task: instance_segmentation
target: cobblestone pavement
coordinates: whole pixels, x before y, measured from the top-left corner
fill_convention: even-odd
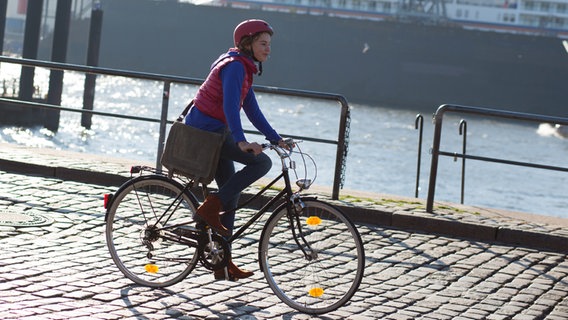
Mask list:
[[[568,319],[568,257],[566,252],[540,250],[506,244],[416,232],[370,224],[358,224],[365,246],[367,258],[366,274],[359,290],[347,305],[331,313],[316,317],[299,313],[280,302],[272,293],[258,269],[256,258],[258,230],[235,244],[233,248],[235,261],[243,267],[257,271],[253,277],[236,283],[213,281],[213,277],[201,267],[195,270],[185,281],[165,289],[151,289],[132,285],[113,264],[104,241],[104,211],[102,207],[102,195],[117,189],[99,185],[0,171],[0,208],[15,211],[33,210],[54,220],[51,225],[36,227],[0,227],[0,319],[220,319]]]
[[[189,319],[441,319],[568,319],[568,220],[437,202],[433,213],[425,212],[423,200],[381,195],[344,192],[340,201],[331,201],[354,217],[365,244],[368,265],[360,289],[348,304],[334,312],[318,317],[301,314],[287,307],[274,296],[259,271],[250,279],[236,283],[213,281],[212,275],[199,267],[184,281],[166,289],[151,289],[132,285],[113,264],[105,244],[102,199],[104,193],[114,192],[117,185],[126,179],[131,161],[44,149],[33,149],[0,143],[0,212],[36,212],[53,220],[53,224],[36,227],[0,227],[0,319],[159,319],[166,318]],[[243,267],[258,271],[256,256],[259,227],[233,246],[235,259]],[[330,201],[323,192],[316,191],[319,197]]]

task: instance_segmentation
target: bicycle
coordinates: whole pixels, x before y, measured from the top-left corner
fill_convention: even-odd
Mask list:
[[[312,158],[300,150],[297,142],[288,139],[290,150],[274,145],[262,145],[266,149],[274,150],[282,162],[282,172],[272,181],[235,210],[240,210],[264,194],[280,180],[284,180],[284,188],[266,203],[228,239],[223,238],[194,217],[199,202],[191,190],[193,183],[166,175],[148,167],[134,166],[131,171],[133,177],[122,185],[114,194],[105,196],[106,241],[113,261],[124,275],[137,284],[156,288],[169,286],[181,281],[189,275],[199,262],[208,270],[218,270],[226,265],[231,243],[236,240],[271,208],[276,207],[263,227],[258,248],[258,258],[260,269],[273,292],[287,305],[301,312],[312,314],[321,314],[335,310],[350,300],[360,285],[364,272],[365,256],[360,234],[350,219],[335,207],[314,197],[299,195],[313,183],[313,179],[296,179],[297,191],[293,191],[289,170],[293,170],[298,178],[295,163],[290,156],[295,153],[301,155],[305,171],[307,158],[311,159],[317,174],[317,168]],[[208,187],[202,186],[205,193]]]

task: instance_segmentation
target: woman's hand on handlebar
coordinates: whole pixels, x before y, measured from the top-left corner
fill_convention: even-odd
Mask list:
[[[252,153],[256,155],[257,155],[263,152],[263,147],[259,144],[255,142],[251,143],[249,143],[246,141],[242,141],[238,143],[238,146],[243,152]]]
[[[256,155],[262,153],[264,149],[268,149],[272,146],[277,146],[290,152],[296,145],[296,143],[293,139],[289,138],[290,139],[282,139],[278,141],[273,141],[269,144],[259,144],[255,142],[251,143],[246,141],[242,141],[237,144],[238,146],[243,152],[252,153]]]
[[[289,151],[296,146],[293,140],[291,139],[280,139],[277,144],[280,147],[285,149]]]

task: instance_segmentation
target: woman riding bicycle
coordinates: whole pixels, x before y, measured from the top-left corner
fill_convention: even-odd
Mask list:
[[[214,230],[226,237],[230,236],[234,228],[235,211],[220,215],[221,211],[228,211],[236,208],[241,192],[269,171],[272,164],[271,160],[263,151],[260,144],[247,142],[241,125],[240,110],[243,109],[249,120],[269,141],[286,147],[284,141],[268,122],[260,109],[252,88],[253,76],[262,74],[262,63],[269,58],[273,28],[265,21],[253,19],[241,22],[234,30],[234,47],[223,54],[212,64],[210,73],[198,91],[194,99],[194,106],[184,121],[188,125],[209,131],[222,132],[229,131],[221,151],[220,158],[215,177],[219,192],[209,194],[204,202],[197,210],[197,215]],[[227,268],[230,281],[252,276],[253,272],[237,268],[230,256]],[[215,279],[225,278],[224,270],[216,270]],[[234,161],[245,165],[242,169],[235,173]]]

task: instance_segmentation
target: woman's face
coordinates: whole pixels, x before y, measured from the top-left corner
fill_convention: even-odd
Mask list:
[[[267,60],[270,54],[271,36],[269,33],[262,33],[252,41],[252,50],[254,53],[255,58],[260,62],[263,62]]]

